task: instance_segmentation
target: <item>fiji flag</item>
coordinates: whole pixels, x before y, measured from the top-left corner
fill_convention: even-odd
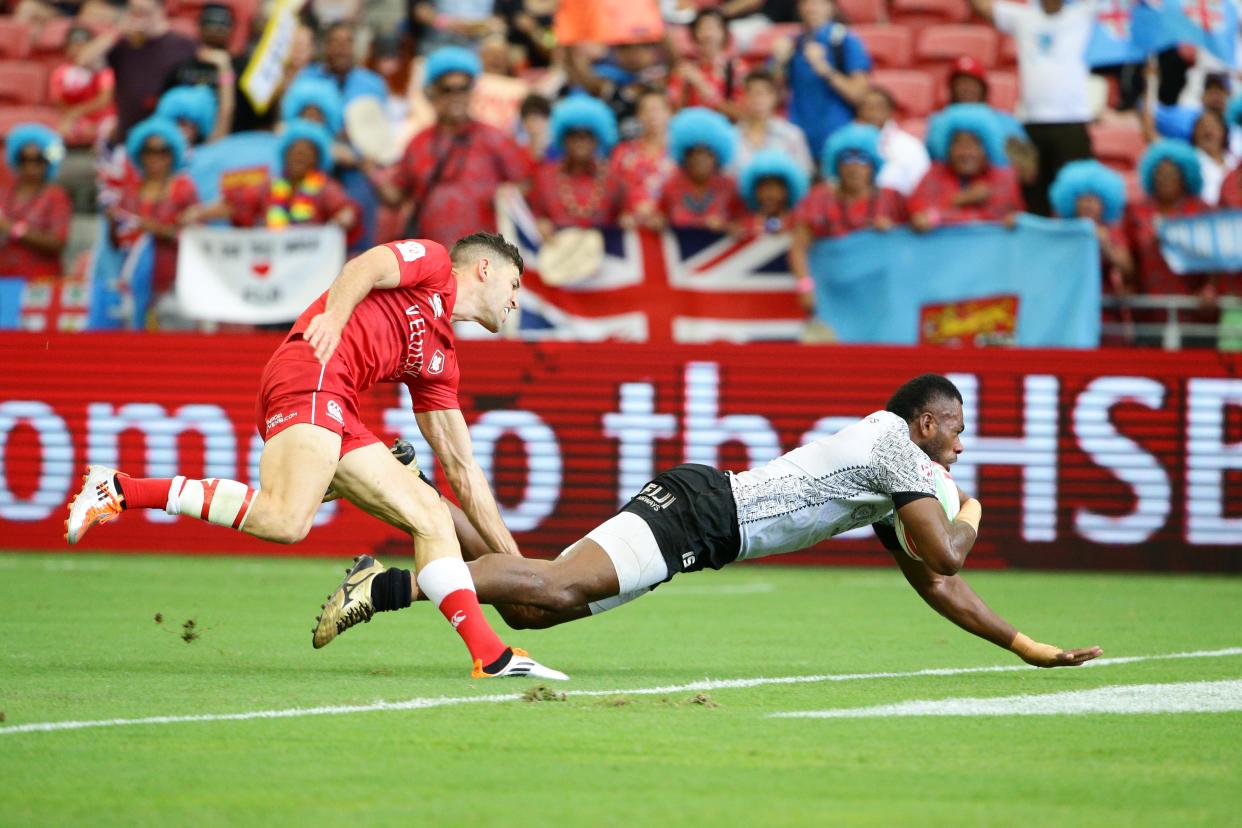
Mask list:
[[[1136,4],[1135,0],[1097,0],[1095,5],[1096,21],[1087,49],[1087,62],[1093,67],[1140,63],[1146,60],[1147,52],[1141,45],[1136,43],[1132,36],[1132,15]]]
[[[1235,0],[1140,0],[1133,11],[1132,24],[1132,40],[1148,53],[1162,50],[1179,43],[1187,43],[1207,50],[1231,67],[1236,67],[1236,40],[1238,29],[1238,12]]]

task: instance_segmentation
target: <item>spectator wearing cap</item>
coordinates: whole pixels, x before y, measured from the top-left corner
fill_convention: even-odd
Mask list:
[[[358,65],[355,47],[355,27],[351,23],[342,21],[331,24],[322,35],[322,60],[307,66],[294,81],[310,78],[332,82],[336,86],[345,106],[360,97],[367,96],[372,97],[382,103],[387,97],[387,86],[377,73]]]
[[[1063,165],[1074,160],[1090,158],[1092,154],[1087,125],[1092,117],[1088,91],[1089,67],[1085,54],[1095,23],[1095,5],[1089,2],[1067,4],[1062,0],[1043,0],[1029,4],[1012,0],[970,0],[977,13],[995,24],[1000,31],[1013,36],[1017,44],[1020,100],[1026,132],[1038,155],[1038,168],[1035,179],[1024,191],[1029,211],[1042,215],[1051,213],[1046,191]]]
[[[1023,211],[1023,201],[1016,177],[1007,164],[1002,135],[989,107],[978,104],[957,104],[947,108],[930,123],[927,141],[933,164],[909,199],[910,223],[917,231],[927,231],[938,226],[979,221],[997,221],[1012,226],[1017,213]]]
[[[1038,152],[1030,140],[1021,124],[1011,113],[989,106],[1004,137],[1006,154],[1022,186],[1029,189],[1038,186],[1039,170]],[[954,62],[949,78],[949,90],[950,104],[987,104],[989,86],[984,65],[973,56],[961,56]],[[1024,192],[1024,199],[1030,193]]]
[[[663,187],[658,204],[659,213],[665,224],[675,227],[708,229],[717,232],[728,232],[743,218],[745,209],[733,179],[723,172],[733,158],[736,145],[736,135],[732,126],[724,116],[712,110],[697,107],[686,109],[674,116],[670,124],[670,153],[679,166]]]
[[[822,171],[825,181],[814,186],[800,205],[794,219],[794,232],[789,257],[790,267],[797,281],[800,298],[808,312],[813,312],[815,303],[814,290],[809,261],[809,250],[816,239],[840,237],[856,231],[871,229],[885,231],[907,219],[904,198],[895,191],[877,186],[877,174],[883,163],[878,150],[880,134],[876,127],[866,124],[851,124],[837,131],[826,143],[822,156]]]
[[[123,138],[136,123],[151,114],[176,69],[196,55],[197,47],[193,40],[171,31],[162,0],[128,0],[118,26],[104,31],[77,53],[77,65],[92,68],[102,57],[115,74],[115,99],[118,116],[117,128],[118,136]]]
[[[112,70],[103,65],[101,58],[92,66],[80,66],[76,58],[94,36],[88,28],[75,25],[68,31],[65,50],[66,61],[53,70],[49,80],[49,98],[60,110],[59,132],[70,140],[80,137],[88,141],[117,114],[114,104],[115,78]]]
[[[855,110],[868,86],[867,74],[872,68],[871,60],[862,42],[842,24],[833,20],[834,7],[831,0],[799,0],[798,9],[803,32],[795,38],[779,41],[773,51],[773,60],[782,68],[790,90],[788,118],[805,132],[808,144],[815,151],[821,151],[828,136],[854,118]]]
[[[155,115],[173,122],[181,129],[186,142],[187,151],[192,151],[193,147],[212,139],[213,133],[217,126],[216,97],[207,86],[182,86],[171,89],[162,96],[156,108]]]
[[[878,150],[882,163],[876,179],[876,186],[882,189],[890,189],[909,197],[930,167],[930,158],[923,142],[899,126],[893,117],[896,103],[886,89],[872,86],[865,94],[858,107],[857,122],[875,127],[879,130]]]
[[[320,124],[304,120],[294,120],[283,125],[277,145],[279,176],[265,176],[261,182],[226,189],[219,202],[201,207],[192,217],[197,221],[225,217],[236,227],[263,227],[278,231],[293,225],[311,225],[336,224],[352,237],[360,228],[360,208],[332,176],[332,135]]]
[[[728,53],[730,39],[723,14],[717,8],[707,7],[698,12],[690,26],[690,34],[694,47],[694,53],[676,63],[669,79],[669,94],[676,108],[701,106],[717,110],[733,118],[737,117],[739,108],[737,104],[741,89],[741,72],[738,61]]]
[[[1204,186],[1198,155],[1188,143],[1174,139],[1163,139],[1149,146],[1140,160],[1139,175],[1146,197],[1128,205],[1125,215],[1125,230],[1138,275],[1138,292],[1150,295],[1198,295],[1207,307],[1215,304],[1215,276],[1211,274],[1187,275],[1175,274],[1164,259],[1157,230],[1159,220],[1210,213],[1210,207],[1198,196]],[[1158,322],[1164,315],[1143,314]],[[1195,321],[1212,319],[1198,314]]]
[[[1214,208],[1220,200],[1220,192],[1225,178],[1238,164],[1238,159],[1228,148],[1228,128],[1224,116],[1212,109],[1204,109],[1196,120],[1192,132],[1192,142],[1199,160],[1203,181],[1203,185],[1200,196],[1207,205]]]
[[[657,207],[661,191],[678,167],[668,151],[668,132],[671,115],[670,103],[663,90],[655,86],[642,88],[637,99],[637,119],[641,130],[636,137],[620,143],[612,153],[610,174],[622,183],[625,196],[625,206],[620,222],[625,227],[643,226],[655,228],[663,224]]]
[[[449,46],[437,50],[425,62],[426,91],[436,114],[436,124],[414,135],[388,181],[372,176],[382,200],[391,205],[407,204],[411,209],[405,235],[423,237],[448,245],[477,230],[495,230],[494,193],[502,183],[525,181],[530,174],[530,161],[522,148],[500,130],[471,118],[469,112],[472,86],[481,69],[477,57],[467,49]]]
[[[124,184],[117,203],[106,211],[115,244],[122,249],[130,247],[144,234],[150,234],[154,242],[155,256],[152,284],[152,304],[157,307],[167,303],[173,289],[176,275],[177,241],[180,229],[193,214],[188,212],[199,200],[191,178],[181,173],[187,149],[183,133],[174,122],[158,117],[151,117],[136,125],[126,137],[126,149],[137,175]]]
[[[199,46],[195,55],[177,67],[169,77],[166,88],[170,89],[182,86],[202,86],[213,92],[218,102],[218,122],[203,134],[202,143],[221,137],[232,129],[236,105],[240,93],[238,89],[238,75],[244,65],[239,68],[230,51],[235,24],[234,12],[229,4],[212,2],[203,5],[198,16]]]
[[[0,275],[34,278],[60,276],[63,272],[61,256],[68,237],[72,206],[66,191],[53,181],[66,150],[57,132],[38,124],[18,124],[9,131],[5,144],[5,158],[11,178],[7,176],[0,185]]]
[[[535,173],[528,202],[543,235],[548,237],[556,230],[568,227],[588,228],[616,225],[624,205],[623,184],[609,174],[607,157],[617,140],[616,121],[610,109],[599,100],[581,94],[562,100],[553,110],[551,120],[551,141],[562,160],[545,162]]]
[[[740,194],[750,211],[740,223],[738,230],[741,235],[756,236],[790,232],[793,228],[793,219],[797,208],[807,191],[810,182],[806,171],[785,154],[777,150],[766,150],[755,154],[743,168],[739,181]]]
[[[1074,161],[1063,167],[1053,184],[1049,194],[1056,215],[1063,218],[1085,218],[1093,223],[1100,247],[1101,259],[1102,288],[1105,295],[1124,296],[1131,294],[1134,275],[1134,265],[1121,219],[1125,205],[1125,185],[1120,175],[1094,160]],[[1105,320],[1125,318],[1110,310],[1105,310]]]
[[[748,73],[744,80],[737,127],[739,137],[738,148],[734,163],[737,169],[744,169],[756,154],[770,150],[784,153],[809,175],[814,166],[804,133],[797,126],[776,114],[781,98],[776,76],[765,69],[756,69]]]

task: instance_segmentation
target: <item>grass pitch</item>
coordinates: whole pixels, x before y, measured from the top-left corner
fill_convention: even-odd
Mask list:
[[[827,570],[748,565],[680,578],[619,611],[547,631],[506,632],[506,638],[575,679],[543,692],[532,682],[470,682],[465,649],[429,605],[379,616],[316,653],[309,644],[312,618],[347,561],[0,554],[0,729],[47,722],[170,717],[170,721],[0,734],[0,824],[17,825],[750,825],[1237,825],[1242,811],[1242,712],[825,719],[775,719],[774,712],[854,708],[919,700],[1057,693],[1113,686],[1242,680],[1242,654],[1110,663],[1073,670],[1016,669],[881,677],[872,674],[1019,664],[1012,656],[957,630],[921,603],[895,570]],[[1066,646],[1103,645],[1107,658],[1242,648],[1242,578],[967,573],[982,597],[1031,636]],[[699,680],[847,675],[853,678],[719,687],[694,685]],[[331,707],[319,715],[219,720],[211,715]],[[375,703],[417,700],[399,709],[375,710]]]

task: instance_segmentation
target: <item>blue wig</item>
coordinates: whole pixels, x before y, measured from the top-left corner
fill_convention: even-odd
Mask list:
[[[172,151],[174,171],[181,169],[183,165],[187,148],[183,134],[175,122],[158,116],[152,116],[139,123],[128,132],[126,139],[126,150],[130,161],[135,169],[141,170],[141,150],[149,138],[156,136],[162,138]]]
[[[1230,100],[1226,112],[1226,121],[1229,126],[1235,126],[1242,125],[1242,94]]]
[[[1080,160],[1068,164],[1060,170],[1049,191],[1049,197],[1056,213],[1063,218],[1077,217],[1076,201],[1083,195],[1094,195],[1103,203],[1103,221],[1109,225],[1120,218],[1125,202],[1125,183],[1120,175],[1096,160]]]
[[[833,132],[824,144],[821,160],[821,172],[827,178],[835,179],[838,174],[837,170],[841,155],[850,151],[862,153],[868,157],[873,168],[872,177],[873,181],[883,163],[878,150],[879,130],[874,126],[858,123],[852,123]]]
[[[1008,160],[1004,147],[1006,136],[993,110],[985,104],[956,104],[948,107],[929,121],[926,141],[930,156],[936,161],[945,162],[954,136],[961,131],[971,133],[981,142],[990,163],[995,166],[1008,166]]]
[[[326,127],[333,136],[339,133],[343,126],[344,112],[344,102],[342,94],[336,84],[329,80],[310,77],[303,77],[294,81],[285,92],[281,102],[281,120],[290,121],[301,118],[305,109],[310,106],[314,106],[324,114]]]
[[[669,145],[671,156],[680,165],[684,162],[687,152],[693,147],[704,147],[713,153],[722,169],[730,163],[736,150],[737,136],[734,128],[725,116],[704,107],[692,107],[683,110],[672,118],[669,127]]]
[[[1179,168],[1187,192],[1195,196],[1200,196],[1203,184],[1202,173],[1199,160],[1195,150],[1189,143],[1176,139],[1164,139],[1151,144],[1143,155],[1139,163],[1139,176],[1144,190],[1150,197],[1154,192],[1154,178],[1156,167],[1163,161],[1171,161]]]
[[[6,162],[11,170],[17,170],[20,151],[31,144],[36,146],[47,163],[45,174],[45,181],[53,180],[65,155],[65,148],[60,135],[49,127],[36,123],[24,123],[14,126],[8,133],[5,145]]]
[[[217,111],[216,97],[213,91],[206,86],[197,85],[193,86],[178,86],[166,92],[160,99],[155,111],[155,115],[174,121],[189,121],[197,129],[199,143],[205,141],[214,129]]]
[[[588,130],[594,135],[598,143],[597,155],[606,156],[618,140],[618,131],[615,115],[601,100],[585,95],[574,95],[559,102],[552,110],[550,122],[551,144],[564,154],[563,142],[566,133],[571,130]]]
[[[464,73],[473,79],[481,73],[482,67],[478,57],[474,52],[466,48],[458,46],[444,46],[431,53],[426,61],[424,86],[430,86],[436,83],[443,75],[456,72]]]
[[[332,137],[324,126],[315,122],[299,119],[295,119],[284,124],[277,143],[276,169],[283,169],[284,159],[287,151],[293,143],[303,140],[311,142],[318,153],[318,170],[328,172],[333,168],[332,149]]]
[[[789,205],[791,209],[799,203],[805,194],[809,184],[809,178],[806,172],[791,159],[788,154],[777,150],[764,150],[755,154],[742,171],[739,182],[740,192],[752,210],[758,208],[755,192],[759,183],[765,179],[776,178],[783,180],[789,194]]]

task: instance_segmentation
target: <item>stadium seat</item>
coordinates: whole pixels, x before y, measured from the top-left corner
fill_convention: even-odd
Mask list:
[[[58,17],[47,22],[38,34],[32,41],[32,54],[41,55],[56,55],[58,59],[64,60],[64,51],[69,30],[74,26],[75,22],[72,18],[64,17]]]
[[[997,70],[987,72],[988,88],[988,103],[994,107],[1009,112],[1014,112],[1019,96],[1019,88],[1017,74],[1011,71]]]
[[[989,26],[973,25],[938,25],[921,30],[917,40],[915,53],[920,62],[944,64],[963,56],[972,56],[986,67],[994,67],[997,63],[999,47],[997,32]]]
[[[1126,122],[1114,121],[1097,123],[1089,126],[1093,155],[1106,164],[1123,171],[1134,169],[1147,144],[1138,125]]]
[[[923,71],[891,69],[893,70],[877,70],[872,73],[872,80],[874,84],[887,90],[897,103],[900,116],[906,118],[921,118],[926,116],[933,110],[935,99],[934,79]]]
[[[859,25],[851,27],[851,31],[861,39],[875,65],[886,68],[902,69],[911,67],[913,37],[910,29],[903,26],[896,26],[885,24]]]
[[[0,61],[0,102],[23,105],[42,104],[47,98],[48,77],[47,68],[38,62],[26,61]]]
[[[890,18],[896,22],[913,23],[965,23],[970,17],[971,12],[967,0],[892,0],[890,7]]]
[[[690,33],[689,26],[681,25],[669,25],[666,30],[667,35],[670,43],[676,56],[683,57],[690,55],[693,50],[693,44]]]
[[[1000,43],[999,58],[1000,65],[1005,66],[1017,66],[1017,49],[1016,42],[1012,36],[999,34]]]
[[[796,37],[800,32],[800,26],[796,24],[773,24],[755,37],[746,49],[746,57],[761,58],[765,60],[770,57],[774,44],[782,39]]]
[[[883,22],[888,16],[882,0],[838,0],[836,6],[845,22],[853,27],[863,24],[869,24]]]
[[[904,130],[920,140],[925,140],[927,129],[927,119],[923,118],[911,118],[900,120],[899,126]]]
[[[1134,203],[1143,200],[1146,196],[1136,170],[1130,170],[1122,173],[1125,184],[1126,200],[1127,203]]]
[[[0,106],[0,136],[6,136],[15,125],[27,122],[39,123],[54,129],[58,126],[60,119],[59,111],[53,107],[41,106]]]
[[[24,58],[29,54],[31,38],[30,30],[25,24],[8,17],[0,17],[0,58],[17,59]]]

